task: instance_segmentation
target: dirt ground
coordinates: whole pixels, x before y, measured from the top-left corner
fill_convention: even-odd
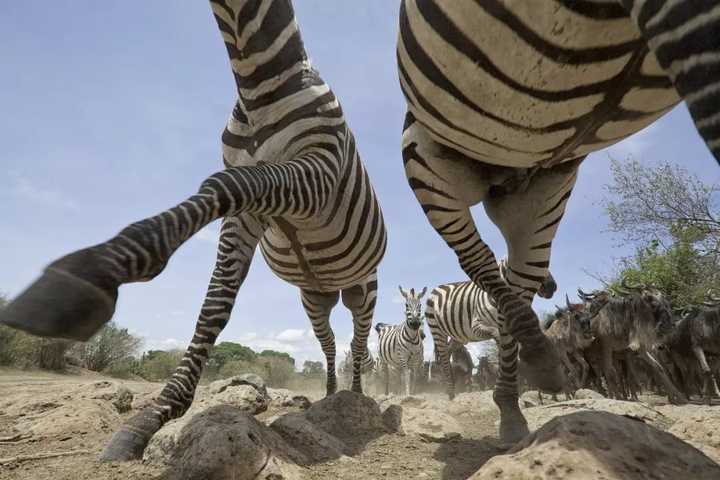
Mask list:
[[[120,414],[110,406],[110,394],[121,383],[133,392],[136,400],[150,397],[162,385],[141,381],[120,381],[85,372],[63,375],[0,369],[0,479],[24,479],[39,480],[88,479],[100,480],[121,479],[165,479],[162,468],[141,462],[107,464],[98,462],[97,457],[114,431],[133,411]],[[358,455],[311,466],[304,471],[308,480],[369,479],[466,479],[492,457],[506,451],[496,437],[498,414],[483,408],[477,415],[468,410],[455,417],[463,428],[462,437],[436,443],[413,435],[386,434],[370,441]],[[260,421],[267,420],[288,410],[272,404],[269,410],[257,416]],[[52,458],[23,459],[23,456],[67,452],[71,455]],[[318,398],[314,391],[310,398]],[[646,398],[656,403],[657,399]]]

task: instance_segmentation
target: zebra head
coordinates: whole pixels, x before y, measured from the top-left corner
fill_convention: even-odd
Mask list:
[[[399,289],[402,295],[405,299],[405,313],[407,325],[413,329],[417,329],[421,328],[423,322],[422,305],[421,300],[427,291],[427,287],[424,287],[422,291],[417,294],[413,288],[406,290],[399,286]]]

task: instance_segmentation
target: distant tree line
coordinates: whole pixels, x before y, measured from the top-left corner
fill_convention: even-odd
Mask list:
[[[151,381],[164,381],[171,376],[185,353],[181,350],[151,350],[140,353],[143,340],[113,322],[109,322],[86,343],[37,337],[0,325],[0,365],[21,368],[37,368],[58,371],[63,371],[69,366],[79,367],[122,378],[137,377]],[[257,352],[246,346],[232,342],[222,342],[213,348],[203,374],[204,380],[214,380],[244,373],[260,374],[271,387],[286,387],[312,382],[318,389],[325,378],[324,363],[317,361],[305,361],[301,372],[296,372],[294,358],[287,353],[267,349]],[[0,309],[8,302],[0,295]]]

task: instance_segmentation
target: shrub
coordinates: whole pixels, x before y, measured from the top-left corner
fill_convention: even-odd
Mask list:
[[[118,327],[114,322],[108,322],[101,330],[85,343],[79,343],[74,346],[72,354],[80,359],[82,366],[90,370],[99,372],[108,370],[123,364],[128,365],[134,357],[142,343],[142,339],[129,333],[127,329]]]

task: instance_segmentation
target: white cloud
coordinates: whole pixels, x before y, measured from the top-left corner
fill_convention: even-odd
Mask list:
[[[166,338],[162,339],[150,338],[145,338],[143,349],[143,351],[156,350],[160,350],[185,349],[187,345],[179,340],[175,338]]]
[[[13,180],[13,184],[10,190],[12,194],[21,199],[29,201],[53,208],[68,210],[76,210],[78,207],[77,203],[65,193],[51,189],[46,185],[39,185],[17,174],[11,174]]]
[[[215,222],[208,225],[199,231],[193,237],[209,243],[217,244],[219,236],[219,223]]]
[[[639,132],[603,150],[603,152],[615,158],[623,159],[629,156],[636,158],[642,158],[645,151],[653,145],[657,143],[655,138],[660,129],[658,123],[654,123]]]
[[[302,329],[286,329],[278,334],[276,337],[276,340],[282,342],[295,343],[305,341],[308,333],[312,334],[313,333]]]

